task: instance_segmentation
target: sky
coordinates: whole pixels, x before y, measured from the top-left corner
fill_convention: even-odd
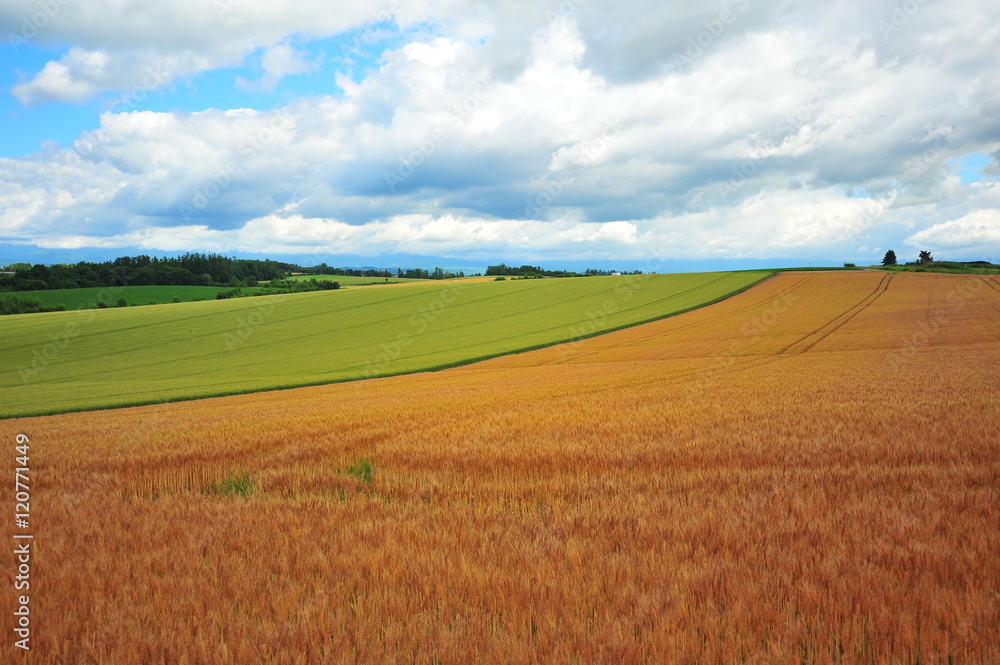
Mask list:
[[[22,260],[48,263],[194,251],[240,256],[296,257],[302,264],[360,262],[379,266],[405,256],[410,263],[484,265],[488,263],[670,265],[670,261],[700,265],[878,263],[889,248],[904,262],[929,249],[937,259],[1000,261],[1000,8],[996,1],[726,0],[710,2],[567,0],[352,0],[174,0],[4,0],[0,19],[0,263]]]

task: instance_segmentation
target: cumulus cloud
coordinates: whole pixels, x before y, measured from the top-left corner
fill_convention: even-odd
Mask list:
[[[272,91],[282,79],[287,76],[312,71],[318,67],[318,63],[311,61],[306,51],[296,49],[288,43],[281,43],[267,49],[260,59],[260,66],[263,72],[259,81],[253,82],[240,77],[235,78],[237,86],[246,90],[259,90]]]
[[[1000,208],[975,210],[957,219],[937,224],[918,232],[907,238],[906,243],[912,246],[943,248],[947,249],[989,246],[996,247],[1000,246]]]
[[[198,72],[210,67],[213,62],[193,52],[160,55],[148,49],[128,56],[103,50],[89,50],[74,48],[58,61],[50,61],[32,80],[14,85],[12,92],[23,106],[35,106],[49,102],[62,102],[79,103],[90,99],[107,90],[122,90],[126,93],[120,101],[126,105],[141,101],[147,93],[160,88],[178,77]]]
[[[176,79],[212,69],[237,65],[259,49],[264,49],[262,87],[272,86],[284,75],[306,71],[302,55],[283,42],[293,34],[312,38],[332,36],[393,14],[381,0],[368,0],[335,6],[316,0],[292,3],[266,2],[259,0],[181,0],[168,4],[137,2],[71,2],[52,0],[50,11],[35,0],[11,0],[0,5],[0,34],[6,34],[13,47],[25,42],[43,45],[74,44],[74,48],[57,60],[49,61],[40,72],[15,87],[14,94],[26,107],[49,102],[82,102],[105,92],[125,91],[148,85],[150,70],[158,76],[157,88]]]
[[[987,175],[995,177],[1000,176],[1000,148],[990,155],[992,159],[990,163],[983,167],[982,172]]]
[[[126,102],[101,115],[99,127],[82,130],[71,151],[51,147],[29,158],[0,160],[0,234],[6,241],[65,247],[115,243],[147,249],[317,253],[484,253],[496,255],[637,257],[661,247],[687,256],[772,257],[836,253],[847,258],[898,242],[960,248],[996,247],[996,190],[990,183],[962,184],[948,162],[972,153],[995,153],[1000,130],[1000,86],[992,70],[1000,33],[977,29],[1000,21],[994,2],[969,2],[960,10],[923,3],[912,13],[897,14],[894,3],[753,3],[735,0],[707,7],[642,1],[625,7],[595,0],[481,2],[458,0],[400,4],[369,2],[333,9],[316,1],[287,6],[253,0],[185,1],[168,9],[129,12],[122,3],[107,4],[102,24],[90,3],[66,3],[50,24],[47,39],[64,39],[75,46],[12,89],[22,105],[82,101],[108,90],[123,90],[129,99],[181,77],[251,59],[261,76],[237,83],[246,91],[272,91],[284,78],[320,67],[308,40],[375,24],[401,37],[362,78],[330,71],[338,92],[290,99],[278,110],[212,109],[192,113],[139,111]],[[0,25],[15,26],[34,4],[17,0],[0,9]],[[995,176],[995,162],[982,173]]]

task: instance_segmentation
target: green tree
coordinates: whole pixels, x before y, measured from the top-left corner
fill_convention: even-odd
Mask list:
[[[886,253],[882,261],[882,266],[888,266],[897,265],[897,259],[896,255],[894,251],[890,249]]]
[[[930,252],[926,250],[922,250],[919,254],[919,259],[918,257],[917,263],[929,263],[934,261],[934,260]]]

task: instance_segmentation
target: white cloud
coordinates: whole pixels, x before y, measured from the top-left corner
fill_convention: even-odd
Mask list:
[[[30,106],[50,101],[82,102],[97,93],[97,88],[90,82],[78,79],[71,75],[70,66],[63,62],[49,62],[39,74],[29,83],[16,84],[13,88],[13,94],[24,106]]]
[[[578,223],[567,229],[556,234],[557,238],[567,240],[574,243],[596,243],[618,245],[632,245],[638,242],[636,223],[620,221],[598,224],[594,223]],[[619,246],[617,251],[622,251]]]
[[[260,65],[263,72],[261,79],[256,82],[247,81],[241,77],[237,77],[236,82],[237,86],[250,91],[257,90],[272,91],[283,78],[290,75],[300,74],[315,70],[319,64],[309,60],[309,54],[305,51],[296,49],[287,43],[283,42],[265,50],[260,60]]]
[[[30,81],[16,84],[11,91],[23,106],[34,106],[50,102],[67,102],[76,103],[86,101],[107,90],[122,90],[123,94],[112,103],[113,107],[131,107],[144,100],[147,94],[166,85],[177,77],[195,73],[216,65],[228,63],[233,57],[228,57],[216,63],[190,51],[164,55],[148,50],[124,54],[100,50],[89,50],[73,48],[57,62],[52,60]]]
[[[906,239],[906,243],[915,247],[958,248],[987,246],[1000,247],[1000,208],[974,210],[958,219],[937,224],[914,234]]]
[[[112,199],[126,183],[125,175],[107,164],[86,163],[67,151],[50,146],[46,151],[25,159],[0,159],[0,236],[13,241],[23,240],[34,243],[46,239],[56,239],[64,235],[82,234],[86,228],[103,236],[115,234],[128,213],[113,206]]]
[[[560,246],[567,240],[590,243],[594,247],[602,247],[610,243],[627,245],[636,243],[635,227],[632,223],[584,224],[563,223],[555,224],[536,221],[490,220],[478,218],[461,218],[448,214],[437,217],[426,215],[400,215],[362,225],[350,225],[334,219],[312,218],[292,214],[268,216],[248,221],[242,228],[222,231],[199,225],[150,230],[118,239],[143,249],[166,251],[184,249],[193,245],[212,251],[274,252],[304,254],[370,254],[403,252],[432,254],[458,252],[473,246],[480,251],[501,255],[506,252],[523,251],[526,244],[534,248],[550,249]]]
[[[84,159],[53,149],[21,160],[0,160],[0,234],[6,241],[65,246],[116,243],[153,249],[325,252],[530,253],[540,256],[637,256],[661,246],[689,256],[761,257],[854,254],[903,242],[954,247],[997,247],[986,212],[1000,210],[995,187],[965,185],[947,169],[950,159],[973,153],[995,153],[1000,129],[1000,85],[992,69],[1000,33],[973,29],[1000,17],[994,2],[969,2],[960,10],[927,5],[886,37],[877,27],[891,7],[857,2],[826,4],[732,2],[725,18],[718,8],[645,1],[624,7],[604,2],[429,0],[392,8],[398,24],[415,29],[404,42],[382,54],[379,67],[358,81],[332,71],[339,95],[296,98],[277,110],[211,109],[196,113],[134,111],[136,98],[179,77],[259,57],[260,79],[242,84],[248,90],[272,90],[282,79],[318,67],[308,40],[388,18],[385,3],[369,2],[333,10],[315,0],[290,7],[256,0],[221,0],[223,11],[188,0],[180,5],[129,13],[124,2],[103,7],[103,24],[87,3],[66,4],[49,35],[75,47],[12,90],[24,105],[83,100],[110,89],[126,91],[96,129],[81,133],[76,145]],[[0,25],[18,25],[17,11],[4,7]],[[693,39],[701,52],[687,53]],[[16,0],[20,11],[35,5]]]
[[[321,0],[309,0],[287,3],[258,0],[180,0],[166,4],[134,1],[68,2],[53,0],[54,8],[40,27],[30,28],[41,5],[35,0],[10,0],[0,5],[0,34],[13,35],[10,39],[47,45],[72,44],[76,46],[58,60],[48,62],[40,72],[14,87],[15,96],[26,106],[52,102],[82,102],[108,91],[126,91],[147,86],[150,72],[156,73],[158,87],[203,71],[237,65],[258,49],[266,49],[261,63],[264,73],[261,84],[266,90],[284,75],[304,72],[302,55],[283,42],[294,34],[310,38],[333,36],[386,16],[387,4],[379,0],[363,0],[333,7]]]

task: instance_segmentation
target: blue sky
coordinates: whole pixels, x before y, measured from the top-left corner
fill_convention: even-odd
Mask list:
[[[956,159],[949,162],[949,165],[955,168],[963,184],[976,183],[980,182],[984,176],[984,168],[989,166],[994,161],[990,155],[979,153],[973,153]]]
[[[203,71],[137,95],[130,94],[128,89],[109,90],[83,103],[49,103],[26,107],[11,94],[14,85],[29,80],[50,61],[57,61],[66,54],[70,47],[41,47],[33,42],[19,43],[14,50],[16,67],[0,70],[0,90],[0,112],[4,118],[0,157],[22,157],[40,151],[45,142],[54,141],[64,148],[70,148],[82,130],[99,127],[101,112],[152,111],[162,113],[242,108],[264,111],[280,107],[302,96],[337,95],[342,92],[334,77],[339,73],[358,83],[379,66],[379,56],[386,49],[400,44],[406,35],[391,25],[380,23],[346,32],[342,35],[300,44],[293,37],[289,40],[291,47],[304,54],[311,68],[303,73],[285,75],[273,89],[254,89],[238,83],[240,79],[247,82],[258,81],[262,75],[261,57],[266,49],[255,49],[237,65]],[[9,34],[5,45],[10,46]]]
[[[946,6],[881,2],[667,3],[644,0],[625,6],[597,0],[524,1],[428,0],[419,3],[226,0],[176,3],[9,0],[0,9],[0,118],[0,263],[18,260],[71,261],[98,256],[203,251],[379,265],[397,258],[472,267],[498,261],[570,265],[672,261],[692,265],[877,262],[890,247],[904,260],[927,248],[938,258],[993,259],[1000,255],[1000,84],[995,74],[1000,43],[1000,8],[986,0]]]

